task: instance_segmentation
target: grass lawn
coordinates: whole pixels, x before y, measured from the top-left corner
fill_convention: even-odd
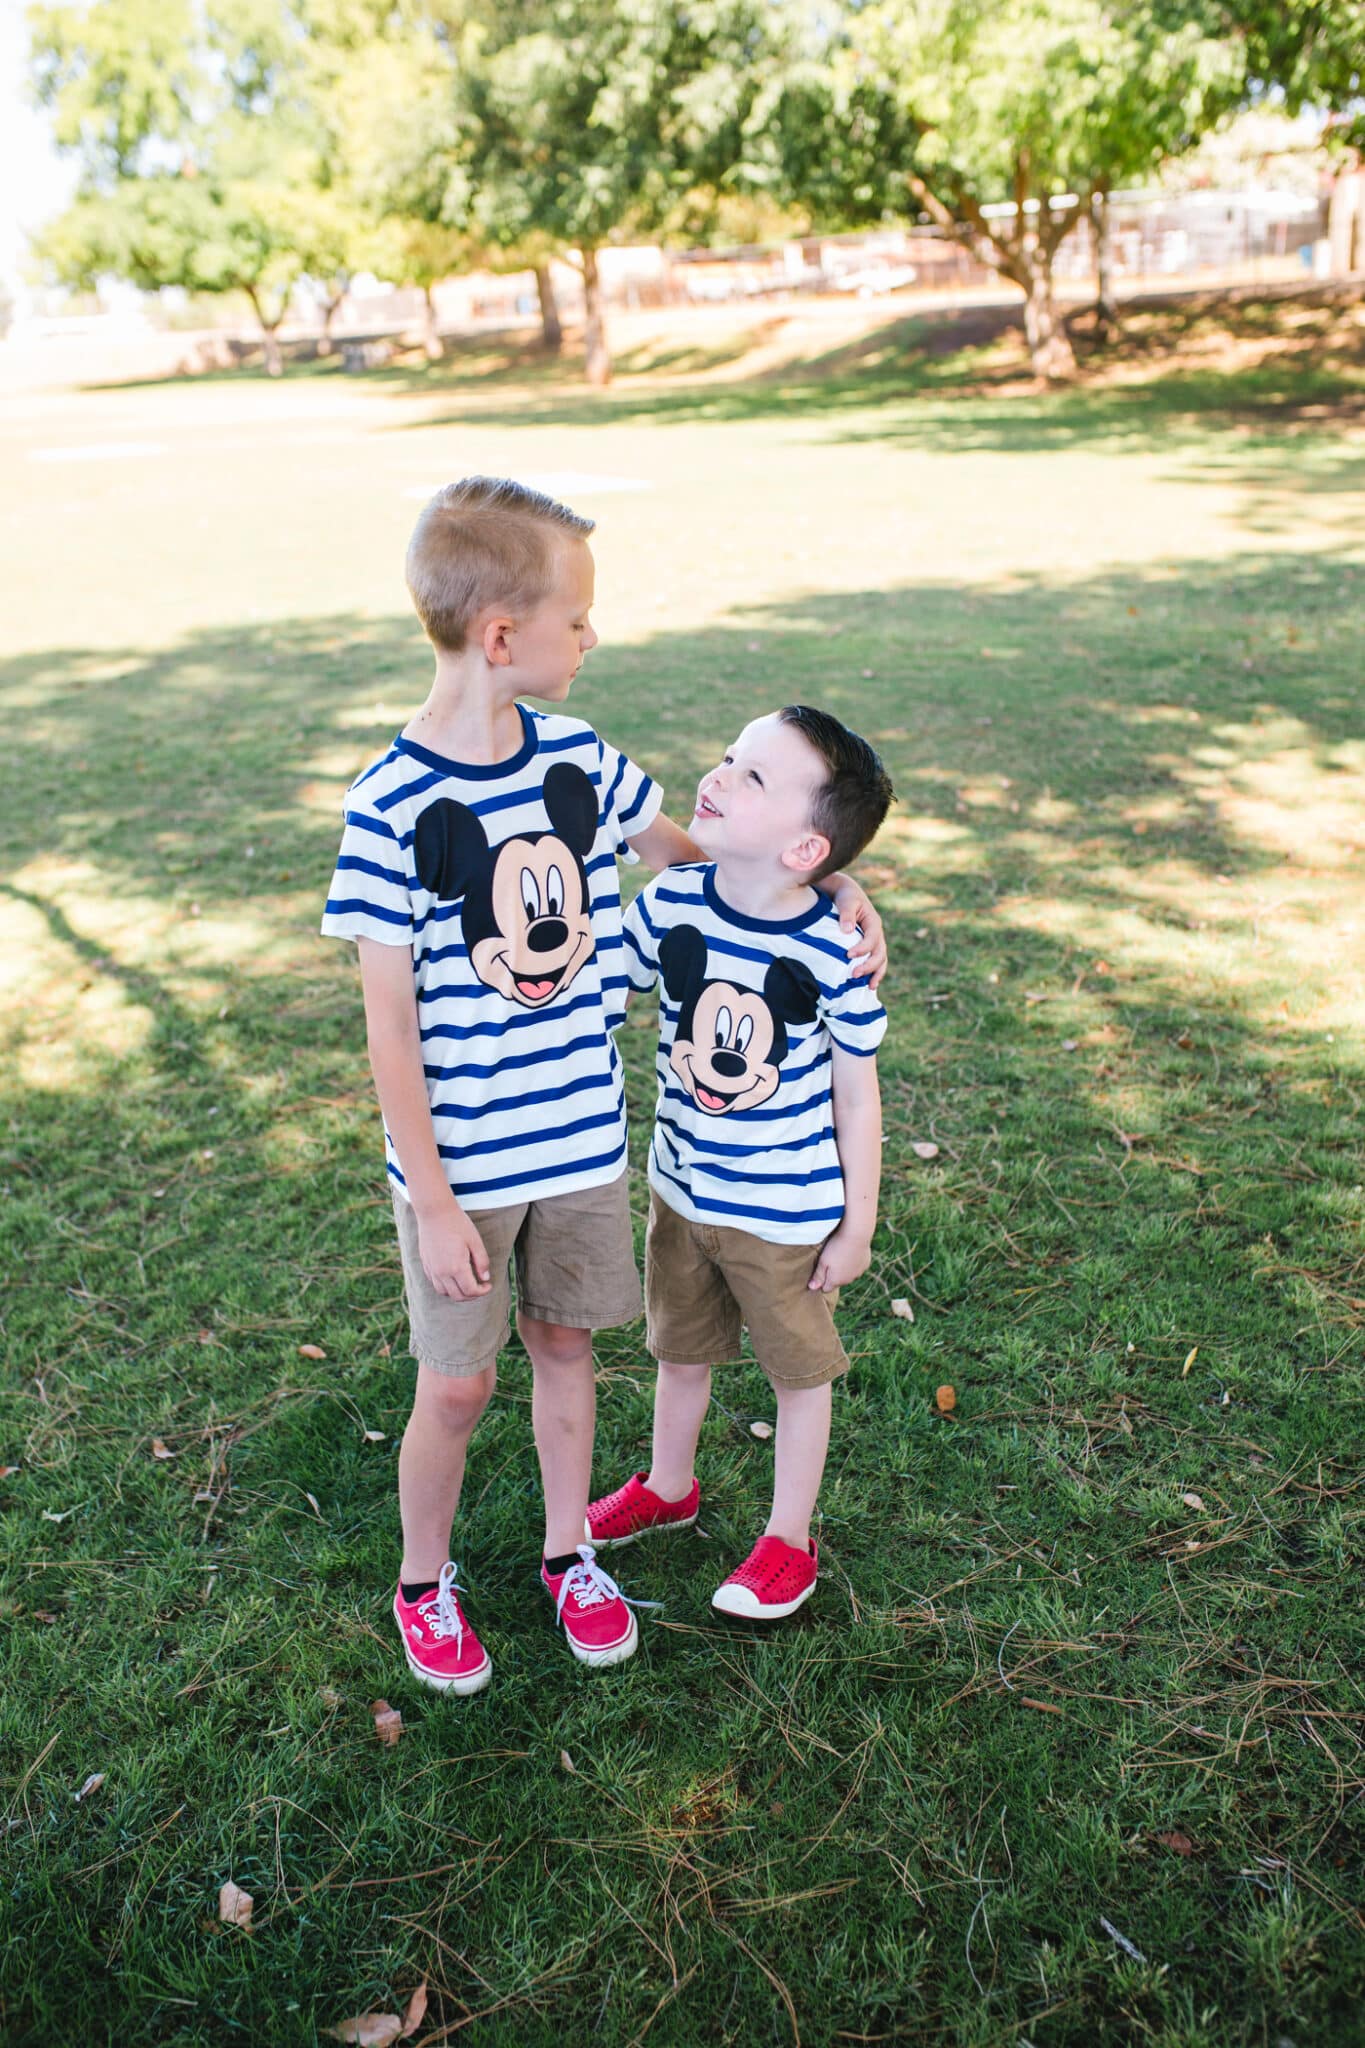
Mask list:
[[[9,743],[0,892],[4,1371],[0,1400],[0,2038],[8,2044],[309,2044],[343,2018],[430,1999],[412,2038],[532,2045],[897,2042],[1349,2048],[1365,2039],[1365,1520],[1361,644],[1365,470],[1359,324],[1308,303],[1135,315],[1126,351],[1061,394],[1033,391],[1009,336],[953,349],[922,322],[897,322],[837,359],[744,373],[733,352],[671,381],[644,350],[613,393],[471,350],[431,373],[227,378],[0,401],[1,702]],[[772,1404],[757,1368],[735,1371],[705,1427],[699,1531],[618,1558],[625,1590],[666,1602],[620,1672],[583,1673],[554,1635],[535,1577],[537,1502],[526,1361],[514,1345],[472,1453],[456,1548],[497,1673],[478,1699],[447,1703],[406,1680],[386,1610],[396,1562],[395,1461],[412,1375],[352,956],[315,936],[345,786],[424,692],[427,666],[401,590],[401,549],[423,493],[477,469],[542,478],[598,519],[600,634],[573,705],[660,776],[684,816],[696,775],[752,711],[809,698],[851,719],[884,751],[901,803],[862,869],[888,917],[887,1159],[876,1261],[841,1314],[850,1352],[823,1504],[821,1591],[797,1622],[767,1637],[712,1615],[708,1596],[763,1522],[773,1447],[748,1429]],[[636,1328],[602,1341],[597,1477],[605,1488],[647,1458],[651,1374]],[[652,1037],[641,1016],[626,1031],[640,1221]],[[226,1880],[254,1896],[253,1932],[219,1925]],[[378,1742],[370,1703],[401,1708],[402,1740]]]

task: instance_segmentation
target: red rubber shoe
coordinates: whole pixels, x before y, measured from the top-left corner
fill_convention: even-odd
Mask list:
[[[632,1609],[630,1604],[608,1574],[594,1562],[593,1546],[585,1543],[579,1547],[579,1562],[560,1574],[549,1575],[542,1560],[541,1581],[555,1602],[557,1621],[562,1625],[574,1656],[589,1666],[605,1666],[624,1661],[634,1654],[638,1643],[638,1629]]]
[[[716,1610],[737,1617],[756,1620],[777,1620],[791,1615],[811,1596],[817,1581],[818,1549],[812,1540],[807,1553],[774,1536],[762,1536],[743,1564],[716,1590],[711,1603]]]
[[[637,1472],[617,1491],[590,1503],[585,1523],[585,1534],[589,1543],[597,1547],[619,1547],[632,1543],[642,1536],[690,1527],[697,1521],[700,1493],[699,1482],[694,1480],[690,1493],[677,1503],[664,1501],[644,1484],[645,1474]]]
[[[394,1597],[393,1610],[411,1673],[424,1684],[439,1691],[471,1694],[484,1688],[492,1674],[491,1659],[464,1617],[458,1599],[457,1566],[449,1562],[442,1568],[437,1588],[414,1602],[404,1601],[400,1586]]]

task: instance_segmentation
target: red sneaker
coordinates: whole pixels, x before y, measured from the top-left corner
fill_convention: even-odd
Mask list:
[[[436,1690],[470,1695],[486,1686],[492,1674],[491,1659],[464,1617],[458,1599],[457,1566],[449,1562],[442,1567],[437,1588],[414,1602],[405,1601],[400,1586],[392,1605],[410,1670],[419,1681]]]
[[[637,1650],[638,1629],[631,1607],[629,1603],[609,1575],[595,1563],[592,1545],[579,1545],[579,1562],[560,1574],[549,1575],[542,1560],[541,1581],[555,1602],[557,1619],[563,1626],[574,1657],[591,1666],[606,1666],[626,1660]]]
[[[779,1538],[765,1535],[757,1543],[746,1560],[714,1593],[711,1605],[721,1612],[746,1619],[775,1620],[790,1616],[811,1596],[817,1581],[818,1550],[813,1540],[806,1553]]]
[[[584,1530],[588,1542],[597,1547],[617,1547],[630,1544],[642,1536],[690,1527],[696,1522],[699,1510],[700,1488],[695,1479],[688,1495],[678,1502],[666,1502],[644,1484],[645,1474],[637,1472],[617,1491],[589,1504]]]

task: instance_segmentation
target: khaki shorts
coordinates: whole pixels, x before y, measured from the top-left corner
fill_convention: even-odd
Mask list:
[[[449,1298],[433,1289],[420,1260],[418,1224],[410,1203],[394,1191],[394,1207],[409,1315],[411,1355],[437,1374],[470,1377],[492,1366],[508,1338],[510,1326],[509,1260],[515,1260],[518,1307],[531,1318],[581,1329],[613,1328],[638,1316],[642,1299],[634,1255],[626,1173],[613,1182],[586,1190],[495,1209],[467,1212],[479,1232],[490,1260],[490,1293],[467,1300]]]
[[[848,1360],[833,1324],[838,1293],[811,1292],[808,1285],[820,1246],[773,1244],[739,1228],[695,1223],[681,1216],[652,1190],[646,1254],[647,1347],[654,1357],[682,1364],[715,1364],[740,1358],[742,1326],[747,1325],[757,1361],[774,1385],[798,1389],[828,1383],[848,1370]]]

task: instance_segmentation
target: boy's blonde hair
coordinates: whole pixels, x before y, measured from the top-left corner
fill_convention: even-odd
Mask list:
[[[508,479],[473,476],[443,487],[424,507],[409,542],[405,565],[408,588],[421,623],[435,647],[454,653],[463,650],[471,621],[490,605],[505,608],[512,617],[522,618],[544,600],[555,584],[559,536],[586,537],[596,524],[544,494]]]

